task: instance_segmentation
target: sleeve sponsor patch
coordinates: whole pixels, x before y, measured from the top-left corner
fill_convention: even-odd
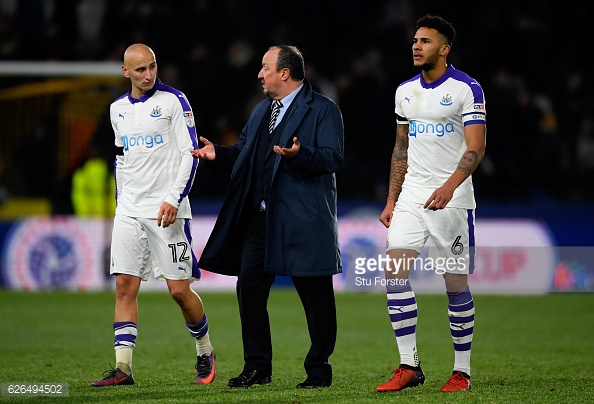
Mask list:
[[[195,123],[194,124],[194,119],[193,112],[191,111],[184,111],[183,115],[185,119],[187,127],[194,127]]]

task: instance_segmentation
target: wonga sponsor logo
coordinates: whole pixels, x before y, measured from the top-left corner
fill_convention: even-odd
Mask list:
[[[446,123],[445,125],[441,123],[433,124],[435,123],[429,123],[419,122],[415,120],[411,120],[409,124],[409,136],[426,135],[424,134],[433,135],[440,137],[444,136],[447,133],[454,133],[454,125],[451,123]]]
[[[163,144],[164,142],[163,136],[160,133],[154,136],[150,135],[142,136],[132,136],[130,137],[126,136],[122,136],[122,140],[124,144],[124,151],[129,151],[130,147],[143,146],[149,149],[154,147],[154,145],[159,144]]]

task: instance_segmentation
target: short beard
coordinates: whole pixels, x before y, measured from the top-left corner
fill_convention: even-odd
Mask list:
[[[417,66],[413,65],[413,69],[416,73],[420,73],[424,71],[428,71],[434,69],[435,67],[435,63],[434,63],[427,62],[419,66]]]
[[[419,66],[414,66],[414,64],[413,63],[413,68],[418,72],[424,72],[429,71],[435,68],[436,65],[438,60],[438,57],[436,53],[433,54],[426,59],[425,63]]]

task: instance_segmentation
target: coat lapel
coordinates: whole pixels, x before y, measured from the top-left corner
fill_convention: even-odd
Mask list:
[[[248,123],[249,127],[245,129],[248,135],[245,141],[245,144],[239,156],[235,166],[242,167],[246,164],[250,166],[253,164],[253,160],[255,153],[255,148],[257,144],[257,140],[261,131],[262,125],[264,125],[266,116],[272,102],[270,99],[269,102],[264,102],[257,111],[255,111],[252,119]],[[247,163],[243,160],[248,160]]]
[[[291,114],[279,138],[278,144],[286,147],[293,144],[292,139],[296,130],[298,129],[308,110],[309,106],[300,94],[293,102],[296,105],[292,105]],[[273,174],[273,179],[281,160],[281,156],[276,155]]]

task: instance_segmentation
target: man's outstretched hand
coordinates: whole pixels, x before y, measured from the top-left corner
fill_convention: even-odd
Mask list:
[[[207,139],[201,136],[199,140],[205,144],[202,148],[191,150],[191,153],[193,157],[208,161],[216,159],[216,155],[214,145]]]
[[[273,151],[277,154],[284,158],[288,158],[290,159],[294,158],[299,151],[301,145],[296,136],[293,139],[293,144],[291,148],[281,148],[280,146],[276,145],[273,147]]]

